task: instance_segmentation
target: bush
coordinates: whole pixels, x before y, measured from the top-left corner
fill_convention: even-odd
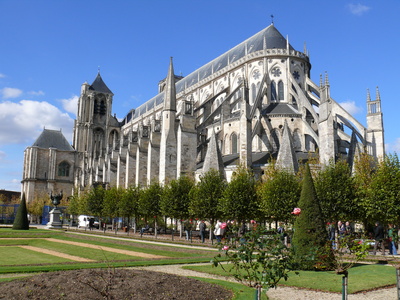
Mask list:
[[[25,195],[23,192],[20,205],[18,208],[17,212],[13,225],[12,229],[17,230],[29,230],[29,221],[27,215],[28,214],[27,209],[25,197]]]

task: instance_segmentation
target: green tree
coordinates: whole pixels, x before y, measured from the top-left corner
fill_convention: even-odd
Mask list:
[[[121,216],[128,219],[128,223],[130,223],[130,218],[135,217],[136,219],[138,212],[138,202],[142,191],[140,187],[138,186],[131,186],[123,193],[119,202],[118,210],[120,215]],[[134,225],[136,229],[136,221]]]
[[[227,184],[225,180],[217,170],[212,169],[199,178],[201,179],[193,188],[190,193],[190,198],[189,211],[191,215],[202,220],[209,220],[213,225],[217,218],[221,217],[221,212],[219,209],[219,203],[222,198],[225,189]]]
[[[190,191],[194,186],[194,180],[186,176],[182,176],[177,179],[171,181],[168,185],[164,187],[164,191],[161,196],[160,207],[162,214],[168,217],[173,218],[177,220],[181,220],[185,219],[189,217],[189,209],[188,211],[190,201],[189,196]]]
[[[285,170],[274,169],[267,173],[270,175],[264,178],[264,182],[260,183],[257,190],[260,200],[260,209],[267,218],[267,219],[271,220],[287,222],[291,217],[290,213],[297,204],[299,200],[301,190],[301,186],[297,176]]]
[[[154,181],[147,188],[143,189],[140,195],[138,203],[138,210],[140,215],[144,217],[147,222],[150,218],[154,220],[154,228],[158,228],[157,221],[157,217],[159,217],[161,213],[160,206],[161,199],[163,192],[163,188],[158,182]],[[155,230],[155,237],[157,237],[157,230]]]
[[[330,247],[326,247],[328,241],[328,237],[314,185],[309,166],[307,165],[306,166],[302,183],[301,195],[298,205],[302,212],[296,218],[294,226],[294,232],[292,241],[293,261],[298,268],[303,270],[324,269],[332,269],[334,260],[333,252],[330,251]]]
[[[104,188],[100,185],[97,186],[92,188],[85,194],[82,204],[87,207],[85,207],[84,211],[88,214],[100,217],[102,214],[103,207],[104,203],[104,198],[105,192]]]
[[[252,172],[243,166],[239,166],[234,174],[233,174],[231,182],[229,183],[224,191],[219,207],[224,217],[228,219],[236,220],[240,222],[254,218],[257,218],[260,214],[256,189],[256,181]]]
[[[362,221],[367,228],[369,222],[372,226],[373,220],[369,220],[369,216],[367,214],[367,204],[368,192],[370,188],[373,176],[376,171],[377,167],[377,163],[374,158],[366,153],[362,153],[355,159],[354,170],[354,176],[356,199],[357,204],[360,208],[363,213],[358,217],[359,221]]]
[[[154,181],[154,182],[150,184],[147,188],[143,189],[138,200],[138,210],[140,215],[146,218],[152,218],[156,217],[160,215],[160,207],[161,197],[163,193],[163,188],[158,182]]]
[[[219,265],[224,270],[232,274],[235,279],[257,289],[258,293],[257,299],[261,299],[261,287],[266,289],[276,287],[281,279],[287,280],[290,267],[290,262],[289,251],[283,243],[278,235],[268,235],[266,228],[262,226],[258,226],[255,230],[248,232],[240,238],[227,239],[224,243],[220,245],[220,252],[211,262],[215,267]]]
[[[102,206],[101,217],[106,217],[112,219],[115,217],[119,216],[119,210],[118,208],[120,204],[122,198],[125,192],[125,190],[120,187],[115,187],[115,186],[108,189],[104,190],[103,201]]]
[[[15,230],[29,230],[29,221],[27,216],[28,214],[25,197],[25,195],[23,192],[21,200],[20,205],[18,208],[15,219],[13,225],[12,229]]]
[[[364,203],[369,220],[382,222],[384,224],[390,223],[399,224],[400,220],[400,163],[397,154],[389,154],[380,162],[376,171],[373,175],[369,188],[367,190],[367,195],[365,203]]]
[[[340,160],[335,163],[333,160],[332,162],[318,173],[315,180],[315,187],[317,195],[321,208],[324,222],[342,220],[346,221],[353,220],[357,220],[360,215],[362,215],[361,208],[357,205],[356,197],[354,177],[352,176],[351,171],[347,162],[343,160]]]

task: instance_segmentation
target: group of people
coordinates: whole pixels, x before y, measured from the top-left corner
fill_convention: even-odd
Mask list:
[[[379,248],[385,256],[385,249],[387,245],[389,252],[390,255],[397,255],[398,229],[391,224],[388,225],[388,229],[386,231],[383,225],[376,221],[372,237],[374,240],[373,255],[377,255],[376,254]],[[339,241],[345,237],[350,236],[354,234],[354,230],[350,222],[346,222],[338,221],[336,227],[334,222],[329,222],[327,228],[329,239],[332,243],[333,250],[336,246],[336,241]]]
[[[375,242],[374,245],[373,254],[376,255],[377,249],[380,248],[382,252],[382,255],[385,255],[385,244],[389,245],[388,246],[390,256],[391,255],[397,255],[398,230],[396,227],[391,224],[388,225],[388,227],[387,232],[384,228],[383,225],[378,222],[375,223],[374,234],[374,238]]]

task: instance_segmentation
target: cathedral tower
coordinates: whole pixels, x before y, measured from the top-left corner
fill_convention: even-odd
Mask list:
[[[171,56],[164,94],[164,105],[162,113],[161,139],[160,146],[160,161],[159,182],[162,184],[177,177],[177,141],[175,129],[176,115],[176,94],[174,73],[172,57]]]
[[[367,144],[367,150],[369,154],[381,160],[383,159],[385,152],[384,136],[383,119],[383,115],[381,111],[381,102],[380,95],[378,87],[376,89],[376,100],[372,101],[368,89],[367,96],[367,130],[366,134]]]

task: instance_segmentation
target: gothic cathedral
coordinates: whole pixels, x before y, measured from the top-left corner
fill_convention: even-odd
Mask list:
[[[134,185],[146,185],[155,180],[163,184],[184,174],[197,177],[212,168],[220,171],[228,181],[239,164],[251,168],[256,176],[260,176],[272,158],[279,167],[297,172],[299,163],[303,163],[312,155],[317,156],[322,165],[339,158],[347,159],[350,164],[358,153],[366,151],[378,160],[384,156],[384,136],[380,97],[377,89],[374,101],[367,92],[367,128],[361,124],[331,97],[328,76],[321,77],[318,85],[310,79],[311,65],[306,48],[303,52],[295,50],[272,23],[271,25],[185,77],[175,75],[171,57],[167,77],[160,82],[157,95],[128,113],[121,122],[112,114],[113,94],[107,86],[99,73],[92,84],[84,83],[81,88],[72,147],[60,131],[45,129],[33,144],[25,150],[22,189],[29,202],[42,193],[63,190],[65,195],[99,184],[126,187]]]

